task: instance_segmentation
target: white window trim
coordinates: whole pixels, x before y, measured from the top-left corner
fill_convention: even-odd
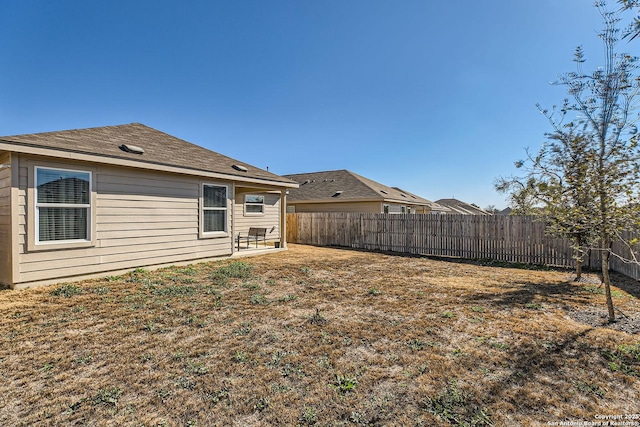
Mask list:
[[[92,243],[93,205],[93,175],[92,171],[85,170],[43,166],[34,166],[34,225],[35,239],[34,244],[37,246],[63,245],[81,243]],[[39,170],[49,170],[78,173],[85,173],[89,175],[89,204],[45,203],[38,202],[37,191],[37,178]],[[53,240],[47,241],[40,241],[40,235],[39,218],[40,220],[39,209],[43,207],[74,208],[83,208],[87,209],[87,222],[86,239]]]
[[[212,238],[229,237],[229,211],[230,189],[230,185],[222,183],[210,182],[202,182],[200,185],[199,208],[199,238]],[[204,207],[204,186],[224,187],[226,192],[226,207]],[[204,212],[208,210],[225,210],[225,218],[224,231],[214,231],[204,232]]]
[[[265,214],[265,204],[266,198],[264,194],[257,194],[254,193],[250,194],[245,194],[244,197],[244,202],[243,206],[244,210],[244,215],[247,216],[264,216]],[[247,212],[247,205],[258,206],[262,206],[262,212]],[[247,202],[247,198],[251,196],[262,197],[262,203],[257,203]]]
[[[26,241],[27,251],[31,252],[57,250],[87,248],[96,246],[96,203],[95,182],[96,170],[85,165],[81,165],[77,168],[67,163],[28,160],[27,164],[29,172],[28,176],[27,195],[27,237]],[[37,203],[37,185],[36,180],[37,169],[59,170],[64,171],[85,173],[89,173],[89,180],[90,202],[87,220],[87,239],[67,240],[49,240],[42,242],[39,241],[40,228],[38,211],[36,205],[39,207],[52,204]],[[67,204],[53,204],[57,207],[69,206]],[[87,205],[80,205],[72,204],[72,207],[81,207]]]

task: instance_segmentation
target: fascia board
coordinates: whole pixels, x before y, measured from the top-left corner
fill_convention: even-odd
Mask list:
[[[382,202],[382,199],[356,199],[352,198],[348,199],[333,198],[325,199],[292,199],[290,195],[288,197],[288,204],[305,203],[319,204],[322,203],[345,203],[349,202],[353,203],[364,202]]]
[[[93,155],[71,151],[66,151],[8,143],[5,141],[0,141],[0,150],[63,159],[81,161],[119,166],[123,166],[141,169],[175,173],[215,179],[258,184],[290,188],[298,188],[298,184],[265,179],[245,177],[234,175],[180,167],[148,162],[137,161],[107,156],[103,156]]]
[[[389,203],[395,203],[408,205],[425,206],[430,206],[430,203],[424,202],[395,199],[384,199],[384,202]]]

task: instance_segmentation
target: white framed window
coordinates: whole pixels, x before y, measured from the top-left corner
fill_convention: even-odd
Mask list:
[[[265,205],[265,199],[264,195],[251,195],[247,194],[245,197],[245,215],[251,216],[252,215],[264,215],[265,209],[264,211]]]
[[[388,214],[389,212],[389,205],[387,204],[383,204],[383,212],[384,214]]]
[[[35,245],[59,243],[91,242],[92,204],[92,173],[88,171],[42,167],[35,166],[34,170],[35,180]]]
[[[201,235],[209,237],[222,236],[226,236],[228,231],[227,216],[228,186],[217,184],[202,184],[201,205]]]
[[[401,206],[401,213],[404,214],[406,213],[406,206]]]

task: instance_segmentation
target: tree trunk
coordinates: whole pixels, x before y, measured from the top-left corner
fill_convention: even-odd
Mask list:
[[[612,298],[610,285],[611,285],[609,273],[609,246],[606,242],[602,242],[602,280],[605,287],[606,300],[608,311],[608,319],[609,323],[615,322],[615,316],[613,303]]]
[[[580,281],[582,272],[582,268],[583,256],[581,252],[582,246],[582,240],[580,235],[579,234],[576,238],[575,261],[576,259],[576,275],[575,282]]]

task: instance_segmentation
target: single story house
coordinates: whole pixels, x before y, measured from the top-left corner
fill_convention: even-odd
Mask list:
[[[156,267],[211,259],[234,254],[238,234],[246,235],[250,227],[266,228],[266,239],[286,248],[286,192],[298,186],[293,181],[233,159],[138,123],[124,125],[0,137],[0,284],[20,288],[119,273],[138,267]]]
[[[436,203],[449,209],[449,213],[454,214],[477,215],[490,215],[490,213],[474,205],[469,204],[464,202],[457,199],[452,198],[450,199],[441,199],[436,201]]]
[[[288,197],[287,208],[287,213],[322,212],[395,213],[399,214],[403,213],[407,214],[426,213],[441,209],[438,205],[424,198],[397,188],[387,186],[347,170],[330,171],[283,175],[298,183],[299,187],[295,189],[291,189]]]

